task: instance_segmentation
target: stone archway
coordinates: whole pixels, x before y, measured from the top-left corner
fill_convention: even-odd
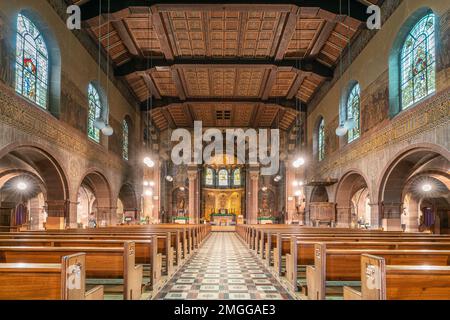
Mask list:
[[[370,202],[370,191],[368,187],[367,181],[361,173],[355,171],[351,171],[343,176],[337,186],[335,200],[336,198],[336,214],[337,226],[342,227],[355,227],[360,218],[369,216],[366,212],[368,198]]]
[[[402,230],[402,223],[407,231],[429,231],[438,233],[442,231],[447,233],[448,225],[448,215],[440,204],[439,209],[434,210],[432,218],[425,220],[430,221],[442,220],[446,223],[442,227],[447,230],[440,230],[442,226],[428,225],[423,229],[424,220],[423,222],[424,214],[420,205],[424,200],[435,202],[439,199],[443,199],[449,203],[450,176],[447,171],[450,166],[450,162],[446,152],[439,149],[439,146],[419,146],[411,148],[402,153],[391,162],[386,168],[380,180],[378,192],[378,198],[380,205],[380,209],[381,217],[384,229],[389,230]],[[430,186],[429,191],[424,185]]]
[[[117,223],[123,223],[125,217],[134,219],[135,221],[138,217],[138,202],[135,191],[132,185],[128,183],[122,185],[120,190],[117,202]]]
[[[112,211],[116,207],[112,203],[110,184],[104,175],[98,171],[93,170],[87,173],[84,177],[78,189],[78,202],[81,202],[81,195],[83,190],[90,190],[94,196],[91,200],[92,206],[89,207],[89,220],[95,221],[96,226],[104,226],[111,225],[115,218]],[[77,217],[78,215],[78,208],[77,206]]]
[[[0,151],[0,190],[2,190],[4,195],[11,192],[14,186],[14,192],[20,194],[20,199],[17,197],[8,197],[11,201],[10,206],[18,201],[26,204],[30,225],[35,229],[43,228],[43,223],[47,221],[47,217],[58,218],[60,224],[66,220],[69,214],[68,207],[68,201],[69,197],[68,184],[65,173],[55,158],[42,148],[36,146],[24,145],[12,145]],[[6,223],[6,219],[3,211],[1,220]],[[17,185],[21,182],[22,188]],[[10,224],[13,220],[9,219]]]

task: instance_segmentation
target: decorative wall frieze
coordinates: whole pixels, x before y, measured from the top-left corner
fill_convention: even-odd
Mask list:
[[[100,146],[94,144],[87,140],[86,136],[82,134],[77,130],[63,123],[45,111],[40,109],[15,94],[13,90],[0,82],[0,122],[11,126],[16,129],[24,132],[32,137],[40,138],[45,140],[72,153],[86,158],[90,161],[97,161],[104,167],[122,170],[123,168],[122,159]]]
[[[359,141],[355,141],[350,145],[331,155],[320,163],[317,168],[322,176],[327,172],[335,168],[344,166],[349,163],[353,162],[366,156],[370,153],[376,152],[389,146],[414,137],[424,132],[442,125],[450,125],[450,90],[446,90],[428,99],[393,118],[387,126]]]

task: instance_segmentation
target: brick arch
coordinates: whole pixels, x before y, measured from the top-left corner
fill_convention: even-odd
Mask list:
[[[43,195],[45,200],[47,199],[47,190],[46,190],[44,182],[38,174],[24,169],[10,169],[0,172],[0,189],[9,181],[17,177],[22,176],[28,176],[32,178],[38,184],[39,188]]]
[[[355,194],[355,193],[364,188],[368,189],[369,196],[371,192],[369,185],[368,180],[363,173],[358,170],[351,170],[342,176],[336,188],[335,198],[337,215],[338,224],[347,225],[351,223],[351,204],[352,198]]]
[[[125,211],[126,210],[136,210],[138,207],[138,202],[135,190],[133,186],[129,183],[124,183],[126,184],[123,184],[119,192],[118,198],[122,203]]]
[[[45,185],[47,189],[48,195],[50,200],[64,200],[69,198],[69,191],[67,177],[66,173],[60,164],[60,161],[56,159],[53,155],[42,146],[27,144],[13,143],[0,150],[0,159],[8,155],[14,156],[28,165],[33,168]]]
[[[407,181],[409,174],[414,168],[415,163],[414,162],[417,158],[426,159],[422,157],[442,156],[450,162],[450,152],[444,148],[438,145],[426,143],[421,144],[416,144],[408,147],[402,150],[386,165],[382,171],[376,187],[378,200],[380,203],[386,201],[401,203],[402,195],[402,190],[396,187],[400,184],[403,186]],[[388,196],[384,197],[387,192]]]
[[[90,169],[84,174],[82,179],[77,190],[84,184],[88,186],[93,192],[97,200],[97,204],[102,207],[109,207],[113,206],[112,201],[111,186],[108,180],[104,174],[100,170],[96,169]]]
[[[67,203],[69,196],[69,190],[67,176],[60,163],[45,147],[35,144],[13,143],[0,150],[0,160],[8,155],[17,158],[31,168],[31,170],[26,170],[29,174],[38,176],[45,190],[47,206],[47,212],[49,216],[54,216],[67,217],[69,213]]]

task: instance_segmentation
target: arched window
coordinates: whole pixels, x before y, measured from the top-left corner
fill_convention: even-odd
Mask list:
[[[206,168],[205,173],[205,185],[209,186],[213,186],[214,184],[214,170],[210,168]]]
[[[325,126],[323,117],[320,121],[318,128],[318,136],[317,134],[318,140],[318,160],[321,161],[324,159],[325,155]]]
[[[88,127],[87,129],[88,133],[88,137],[97,142],[100,142],[100,131],[95,125],[95,120],[101,118],[102,112],[102,107],[98,90],[91,84],[89,84],[88,91],[89,110],[88,113]]]
[[[218,172],[218,185],[221,186],[227,186],[229,185],[228,180],[228,171],[225,169],[220,169]]]
[[[49,85],[49,58],[46,44],[40,32],[33,22],[24,15],[18,14],[17,27],[15,81],[16,92],[35,103],[46,110],[47,108]]]
[[[122,125],[122,155],[124,160],[128,160],[129,158],[129,128],[128,123],[126,119],[124,119]]]
[[[401,50],[400,59],[400,73],[401,107],[402,111],[435,91],[435,69],[436,65],[435,52],[435,14],[429,13],[417,22],[408,34]]]
[[[357,82],[352,88],[349,93],[346,105],[346,112],[347,120],[352,119],[355,125],[352,129],[348,130],[348,142],[351,142],[360,137],[360,87]]]
[[[239,168],[238,168],[233,171],[233,185],[236,186],[240,186],[241,184],[241,173]]]

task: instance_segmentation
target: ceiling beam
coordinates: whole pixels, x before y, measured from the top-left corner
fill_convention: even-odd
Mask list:
[[[270,70],[267,81],[266,80],[266,85],[262,94],[262,100],[267,100],[269,97],[272,89],[276,81],[277,77],[277,69],[274,65]]]
[[[157,88],[155,84],[149,74],[145,72],[142,72],[141,75],[149,90],[152,95],[157,99],[161,99],[161,97]]]
[[[127,48],[131,55],[135,56],[139,55],[139,52],[137,47],[135,43],[130,35],[130,33],[127,27],[123,21],[113,21],[112,24],[113,26],[116,30],[120,38],[123,42],[126,48]]]
[[[173,119],[171,115],[167,109],[168,108],[162,108],[161,110],[163,115],[166,119],[168,123],[169,128],[172,129],[176,128],[176,126]]]
[[[155,68],[168,68],[176,66],[178,67],[189,66],[198,66],[196,67],[212,65],[236,66],[251,67],[259,66],[274,67],[287,67],[296,68],[306,72],[312,72],[323,77],[328,78],[333,77],[334,69],[314,59],[290,59],[278,61],[271,59],[250,59],[244,58],[222,59],[216,59],[206,58],[202,59],[196,58],[179,58],[169,61],[163,58],[155,57],[150,58],[134,57],[133,59],[119,66],[114,69],[114,75],[120,77],[128,75],[133,73],[147,71],[152,66]]]
[[[287,95],[286,97],[287,99],[291,99],[295,97],[302,84],[304,80],[308,75],[308,73],[302,72],[299,71],[294,82],[289,90]]]
[[[287,47],[295,32],[298,18],[298,15],[294,12],[290,12],[284,30],[281,37],[280,36],[280,41],[276,52],[275,59],[276,60],[281,60],[283,59],[286,52]]]
[[[329,38],[332,32],[336,26],[336,22],[325,21],[325,22],[318,36],[315,40],[313,45],[309,53],[309,55],[313,56],[317,56],[322,49],[326,42]]]
[[[186,96],[185,92],[181,79],[180,75],[178,71],[178,69],[175,65],[175,67],[171,68],[171,73],[173,81],[174,81],[177,92],[181,100],[186,100]]]
[[[163,108],[173,104],[206,103],[204,104],[225,103],[234,103],[238,104],[240,103],[245,104],[252,103],[265,105],[275,104],[284,107],[298,110],[302,112],[306,112],[306,104],[303,103],[295,99],[289,100],[282,98],[271,98],[265,101],[261,101],[261,99],[257,98],[225,98],[227,97],[216,98],[212,97],[208,98],[190,98],[187,100],[182,100],[177,98],[165,97],[161,99],[153,99],[141,102],[141,111],[147,111],[147,104],[152,107],[149,109],[159,108]]]
[[[121,0],[111,1],[108,7],[108,0],[91,0],[81,5],[82,20],[85,21],[96,17],[100,14],[109,14],[118,12],[131,7],[149,7],[162,3],[161,1],[143,0]],[[357,0],[348,0],[350,5],[350,12],[348,9],[347,0],[341,5],[341,0],[303,0],[299,2],[301,7],[317,7],[335,14],[340,14],[349,16],[362,22],[367,21],[369,15],[366,12],[368,5],[362,3]],[[237,0],[219,0],[209,0],[207,4],[208,6],[215,5],[242,5],[244,2]],[[187,5],[186,1],[180,0],[176,1],[170,0],[163,2],[166,7],[172,5]],[[253,0],[252,4],[256,11],[258,7],[257,4],[263,4],[267,5],[269,1]]]

